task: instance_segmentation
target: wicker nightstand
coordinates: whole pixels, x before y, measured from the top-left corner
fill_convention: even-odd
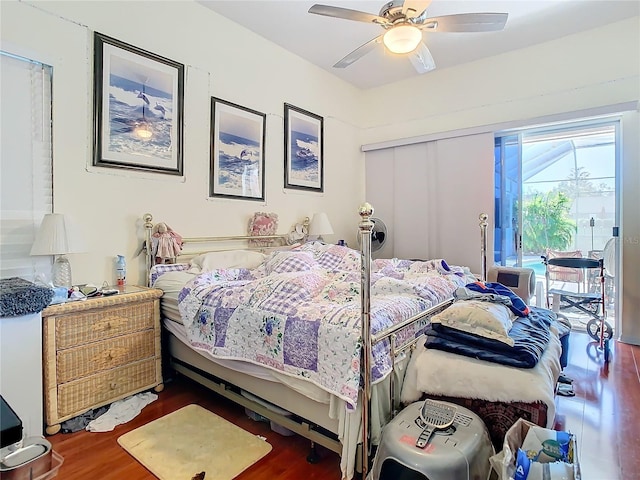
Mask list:
[[[112,296],[92,298],[48,307],[42,312],[43,322],[43,341],[44,387],[46,433],[51,435],[59,432],[61,422],[95,408],[151,388],[158,392],[163,389],[161,370],[159,297],[163,294],[161,290],[128,286],[123,288],[122,292]]]

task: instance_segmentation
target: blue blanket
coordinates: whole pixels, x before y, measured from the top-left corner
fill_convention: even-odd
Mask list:
[[[546,309],[531,307],[531,311],[527,317],[517,317],[508,335],[515,341],[513,347],[499,341],[478,336],[438,324],[429,325],[425,331],[427,338],[425,346],[429,348],[441,350],[470,357],[521,368],[533,368],[537,364],[548,344],[550,337],[549,327],[556,317],[555,313]]]

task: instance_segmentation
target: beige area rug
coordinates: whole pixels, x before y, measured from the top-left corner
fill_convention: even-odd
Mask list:
[[[189,405],[118,437],[118,443],[130,454],[161,480],[190,480],[199,473],[205,472],[204,480],[230,480],[271,451],[271,444],[244,430],[198,405]]]

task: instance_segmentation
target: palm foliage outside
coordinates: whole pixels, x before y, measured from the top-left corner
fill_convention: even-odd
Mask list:
[[[530,198],[523,202],[523,253],[530,255],[541,255],[545,253],[547,248],[555,250],[566,250],[570,245],[577,230],[576,222],[570,219],[569,211],[571,207],[572,200],[564,193],[556,190],[545,194],[541,193],[536,193]]]

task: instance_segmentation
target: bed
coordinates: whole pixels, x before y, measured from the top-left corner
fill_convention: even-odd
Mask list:
[[[340,246],[309,243],[291,250],[272,246],[280,236],[222,237],[198,240],[226,243],[244,239],[259,248],[242,258],[237,251],[203,253],[188,263],[155,264],[152,248],[147,248],[151,284],[164,291],[161,307],[170,363],[173,368],[282,426],[340,453],[343,478],[352,478],[356,463],[358,446],[363,451],[369,451],[369,440],[376,443],[382,427],[389,419],[401,386],[403,368],[408,358],[405,352],[427,322],[428,316],[448,306],[454,289],[472,279],[468,269],[449,266],[443,261],[370,260],[371,207],[364,206],[360,212],[361,252]],[[254,396],[292,414],[281,415],[252,401]],[[152,246],[153,217],[145,215],[146,244]],[[313,317],[318,301],[328,328],[308,317]],[[314,358],[299,348],[303,339],[313,346]],[[255,311],[248,311],[239,300],[248,294]],[[188,271],[194,263],[201,266],[209,263],[206,273]],[[241,340],[253,336],[259,342],[246,347],[239,346]],[[223,323],[244,325],[236,330],[220,330]],[[226,322],[230,315],[243,318],[245,322]],[[265,251],[265,261],[258,263],[254,257]],[[287,327],[294,331],[290,341],[284,334]],[[361,370],[373,373],[365,376],[360,384]],[[221,345],[222,335],[231,348]],[[206,345],[207,336],[214,340],[213,345]],[[362,391],[366,392],[367,401],[362,401]],[[186,326],[184,318],[194,320]]]
[[[144,216],[145,244],[151,284],[164,291],[160,307],[167,338],[165,349],[172,368],[274,422],[340,454],[343,480],[353,478],[355,467],[366,476],[372,446],[378,442],[382,428],[400,405],[400,395],[423,395],[418,383],[403,387],[406,368],[415,369],[422,358],[423,333],[431,317],[451,306],[453,291],[476,279],[467,268],[449,265],[442,259],[424,261],[371,259],[372,206],[365,204],[360,208],[360,250],[312,242],[291,249],[274,247],[274,242],[286,243],[287,235],[220,237],[181,240],[188,242],[221,242],[249,241],[263,260],[225,257],[238,252],[197,255],[196,269],[177,258],[174,263],[156,264],[152,247],[153,220],[150,214]],[[480,215],[482,276],[486,276],[486,215]],[[411,350],[415,345],[418,353],[410,364]],[[248,338],[252,339],[248,346],[241,343]],[[208,259],[210,266],[201,271]],[[546,392],[547,384],[539,387]]]

